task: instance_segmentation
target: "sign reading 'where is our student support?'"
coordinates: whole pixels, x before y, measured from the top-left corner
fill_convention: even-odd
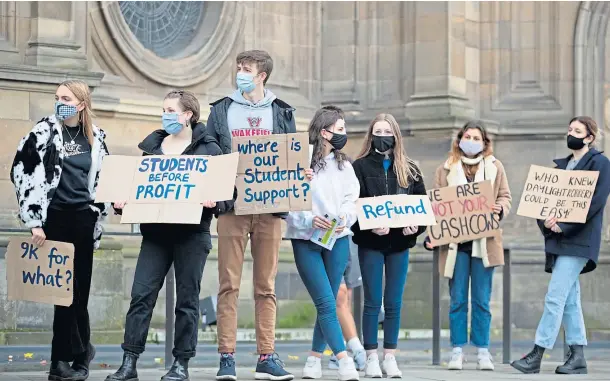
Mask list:
[[[436,219],[437,225],[428,227],[428,233],[432,246],[437,246],[452,243],[458,243],[486,237],[496,236],[499,232],[500,222],[499,215],[493,212],[492,208],[495,202],[491,181],[478,182],[430,190],[428,193]]]
[[[518,208],[517,215],[539,219],[545,219],[549,217],[556,217],[559,222],[585,223],[599,175],[599,171],[581,171],[565,170],[531,165]]]
[[[233,137],[233,152],[239,152],[238,174],[236,182],[237,192],[237,199],[235,203],[235,214],[241,215],[311,210],[310,184],[305,175],[305,169],[309,167],[309,146],[307,133],[297,133],[293,134],[279,134],[255,137]]]
[[[42,247],[36,246],[29,237],[12,237],[9,242],[6,253],[6,271],[8,300],[23,300],[65,306],[71,306],[73,299],[73,272],[74,244],[47,240]]]
[[[361,230],[367,230],[386,227],[393,228],[400,228],[408,226],[427,226],[436,224],[436,220],[434,216],[429,198],[421,195],[392,195],[376,197],[362,198],[357,200],[358,222]]]
[[[232,200],[238,161],[238,154],[229,154],[216,156],[187,155],[175,156],[148,156],[140,157],[111,155],[104,157],[96,197],[96,202],[119,202],[123,201],[127,203],[123,211],[121,223],[176,223],[199,224],[203,207],[201,203],[205,201],[223,201]]]

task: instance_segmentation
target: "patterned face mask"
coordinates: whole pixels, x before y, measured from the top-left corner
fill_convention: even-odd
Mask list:
[[[77,106],[65,104],[59,101],[56,101],[55,106],[55,113],[56,117],[59,121],[63,121],[70,118],[78,114]]]

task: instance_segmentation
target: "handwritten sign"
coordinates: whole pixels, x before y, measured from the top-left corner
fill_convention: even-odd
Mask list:
[[[392,195],[387,196],[364,198],[357,199],[358,220],[360,229],[367,230],[384,227],[399,228],[409,226],[422,226],[435,225],[436,221],[431,206],[430,201],[427,196],[417,195]]]
[[[437,225],[428,227],[428,233],[432,245],[437,246],[452,243],[458,243],[496,235],[500,225],[499,216],[493,212],[492,208],[495,202],[491,181],[478,182],[430,190],[428,193],[436,219]]]
[[[305,175],[304,170],[309,167],[308,133],[297,133],[295,134],[282,134],[254,137],[233,137],[233,152],[239,152],[239,164],[237,170],[238,175],[236,180],[237,194],[237,199],[235,203],[235,214],[239,215],[311,210],[310,184]]]
[[[96,202],[112,202],[127,201],[122,216],[121,223],[182,223],[199,224],[201,217],[203,200],[222,201],[232,199],[238,162],[238,153],[214,156],[183,155],[179,156],[149,156],[139,157],[112,155],[104,157],[96,197]]]
[[[37,247],[29,237],[14,237],[10,239],[6,254],[8,300],[23,300],[57,305],[71,306],[73,298],[73,268],[74,248],[73,244],[46,240],[43,246]]]
[[[542,219],[549,217],[557,217],[558,221],[563,222],[585,223],[587,214],[591,205],[591,201],[599,175],[599,171],[572,171],[532,165],[529,171],[517,212],[521,216]]]

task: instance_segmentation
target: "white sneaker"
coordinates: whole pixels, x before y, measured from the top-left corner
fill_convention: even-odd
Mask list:
[[[340,381],[359,381],[359,374],[355,367],[354,362],[352,358],[346,355],[346,356],[338,361],[339,363],[338,377]]]
[[[339,365],[338,360],[334,354],[329,358],[328,368],[332,370],[337,370],[339,369]]]
[[[379,362],[378,353],[372,353],[368,356],[365,368],[365,377],[370,378],[382,378],[382,373]]]
[[[402,378],[402,373],[398,368],[395,356],[389,353],[385,354],[383,363],[382,364],[382,372],[387,375],[388,378]]]
[[[322,378],[321,359],[317,357],[313,356],[309,356],[306,361],[306,363],[303,369],[303,373],[302,378],[305,379],[318,379]]]
[[[463,368],[463,363],[465,360],[463,352],[461,348],[454,348],[452,354],[451,358],[448,365],[448,370],[462,370]]]
[[[492,371],[496,368],[494,368],[493,359],[489,351],[485,350],[486,351],[479,351],[478,354],[478,360],[477,369],[479,370],[488,371]]]
[[[367,359],[366,352],[363,348],[357,350],[353,352],[353,357],[356,367],[357,370],[361,371],[365,369]]]

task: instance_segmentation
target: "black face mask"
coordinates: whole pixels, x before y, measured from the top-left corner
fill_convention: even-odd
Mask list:
[[[332,138],[329,141],[333,148],[337,150],[340,150],[346,145],[347,141],[347,135],[345,134],[337,134],[327,130],[329,132],[333,134]]]
[[[567,147],[572,150],[579,150],[583,148],[586,144],[584,141],[585,138],[578,138],[574,136],[568,134],[567,139]]]
[[[395,146],[395,140],[394,136],[381,136],[373,135],[372,140],[372,142],[373,148],[382,153],[394,148]]]

